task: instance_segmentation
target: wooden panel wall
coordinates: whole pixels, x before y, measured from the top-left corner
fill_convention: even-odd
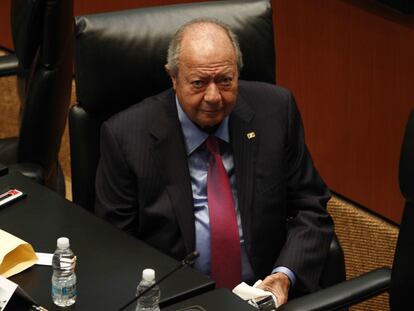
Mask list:
[[[0,0],[0,47],[11,49],[13,48],[12,42],[10,26],[10,6],[11,0]]]
[[[398,223],[402,214],[403,200],[398,187],[398,161],[404,127],[410,110],[414,105],[414,28],[413,19],[378,6],[375,2],[328,0],[298,1],[276,0],[274,4],[276,12],[277,52],[277,63],[278,83],[293,89],[304,120],[307,140],[317,166],[325,180],[332,189]]]
[[[372,0],[272,0],[274,9],[277,57],[277,83],[291,89],[294,93],[303,116],[308,144],[317,167],[331,189],[393,221],[399,223],[402,212],[403,201],[398,188],[398,160],[404,126],[410,109],[414,106],[414,25],[413,18],[382,7]],[[75,14],[91,13],[170,3],[192,2],[189,0],[75,0]],[[9,0],[0,0],[0,46],[11,47],[8,23]]]

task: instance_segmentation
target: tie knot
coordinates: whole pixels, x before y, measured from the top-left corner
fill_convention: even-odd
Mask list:
[[[218,141],[216,137],[210,135],[206,140],[206,145],[209,151],[213,154],[217,154],[218,152]]]

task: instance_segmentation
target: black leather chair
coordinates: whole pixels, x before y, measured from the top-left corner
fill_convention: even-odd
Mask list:
[[[414,260],[414,110],[412,110],[407,124],[401,151],[399,167],[399,176],[400,190],[405,199],[405,205],[397,243],[392,270],[390,294],[390,304],[391,310],[403,310],[412,303],[412,299],[414,295],[414,287],[413,283],[414,277],[414,268],[413,264]]]
[[[315,293],[298,298],[289,302],[278,310],[282,311],[315,310],[322,310],[326,311],[337,310],[344,306],[351,306],[357,303],[387,291],[389,291],[390,301],[389,305],[391,311],[410,310],[413,296],[414,296],[414,268],[413,264],[414,260],[414,108],[410,114],[405,131],[404,137],[401,150],[399,168],[399,180],[401,192],[405,199],[405,204],[396,247],[392,269],[385,267],[376,269],[351,280],[338,284]]]
[[[50,188],[64,195],[65,187],[63,174],[58,161],[58,156],[62,135],[65,127],[72,86],[73,58],[73,0],[58,1],[52,0],[11,0],[11,23],[15,53],[0,58],[0,76],[17,74],[17,84],[18,92],[21,102],[19,136],[0,140],[0,162],[21,172],[26,175],[44,183]]]
[[[69,116],[70,144],[71,148],[73,201],[92,212],[95,196],[95,176],[99,155],[99,136],[100,126],[105,119],[117,112],[148,97],[171,87],[171,82],[164,68],[168,43],[177,28],[185,22],[197,17],[213,17],[225,21],[239,37],[244,60],[244,67],[241,73],[241,78],[247,80],[257,80],[275,83],[275,59],[271,0],[257,0],[251,1],[239,0],[237,1],[215,1],[138,9],[76,17],[76,53],[75,60],[76,86],[78,103],[71,110]],[[345,280],[344,257],[336,236],[332,243],[330,256],[320,286],[328,286]]]

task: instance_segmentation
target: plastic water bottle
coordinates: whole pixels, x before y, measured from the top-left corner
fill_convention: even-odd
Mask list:
[[[137,304],[136,311],[160,311],[159,305],[160,295],[160,290],[158,286],[154,286],[153,288],[139,298]],[[142,278],[141,282],[137,285],[137,296],[149,287],[155,283],[155,271],[152,269],[144,269],[142,272]]]
[[[52,264],[53,268],[52,283],[52,298],[55,305],[62,307],[66,307],[72,305],[76,302],[77,293],[76,284],[76,275],[75,273],[76,257],[70,248],[69,238],[62,237],[57,240],[57,248],[53,255]]]

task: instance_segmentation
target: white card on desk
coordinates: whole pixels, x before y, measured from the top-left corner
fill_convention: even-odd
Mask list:
[[[52,264],[52,260],[53,254],[49,253],[46,253],[36,252],[37,258],[38,256],[38,261],[35,263],[38,265],[46,265],[51,266]]]

